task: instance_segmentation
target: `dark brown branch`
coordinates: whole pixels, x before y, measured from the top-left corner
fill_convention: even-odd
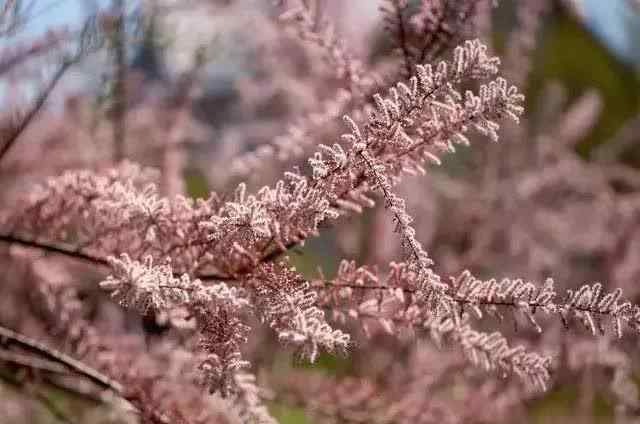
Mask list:
[[[0,241],[9,244],[14,244],[28,248],[35,249],[54,254],[63,255],[70,258],[101,267],[109,267],[109,262],[106,258],[88,253],[69,245],[57,244],[51,244],[25,238],[15,235],[8,234],[4,235],[0,234]],[[215,273],[204,273],[194,276],[204,281],[210,281],[214,280],[221,281],[230,281],[237,280],[236,277]],[[282,253],[278,250],[266,255],[262,260],[267,262],[274,259]],[[250,270],[241,270],[237,274],[244,274]],[[291,243],[289,248],[294,247],[297,243]],[[175,273],[174,276],[179,277],[181,273]]]
[[[0,362],[5,362],[14,364],[26,368],[58,374],[68,374],[69,372],[68,368],[59,364],[59,363],[36,357],[30,355],[26,355],[3,350],[0,350]]]
[[[37,354],[51,361],[56,362],[65,366],[74,372],[85,377],[102,388],[111,390],[117,394],[121,394],[123,390],[122,386],[118,383],[94,369],[79,361],[63,353],[49,347],[42,343],[7,328],[0,326],[0,344],[5,346],[16,345],[26,350]]]
[[[0,141],[0,162],[20,136],[26,129],[42,108],[52,92],[62,77],[73,64],[73,60],[69,59],[64,59],[54,75],[50,80],[46,86],[41,92],[29,110],[21,117],[16,125],[11,122],[8,124],[7,133],[2,135]]]
[[[66,37],[59,35],[50,35],[40,41],[35,41],[28,47],[0,60],[0,76],[17,66],[33,57],[50,52],[51,50],[63,41]]]
[[[126,127],[127,97],[127,91],[126,87],[127,79],[126,48],[125,7],[124,0],[113,0],[113,7],[115,15],[115,24],[114,29],[111,34],[111,46],[113,55],[114,79],[112,117],[113,125],[114,162],[118,163],[126,157],[125,147]]]
[[[96,265],[105,266],[109,265],[108,261],[103,257],[95,256],[68,245],[58,244],[49,244],[45,242],[41,242],[20,237],[20,236],[8,234],[0,234],[0,241],[9,244],[14,244],[43,251],[66,256],[78,260]]]
[[[434,60],[442,55],[451,48],[454,43],[460,39],[460,34],[463,33],[465,27],[476,13],[477,5],[483,0],[470,0],[466,1],[452,0],[448,0],[444,2],[443,9],[439,11],[436,21],[426,35],[419,56],[419,61],[422,63]]]
[[[98,50],[102,45],[102,39],[100,34],[95,25],[96,21],[94,16],[87,19],[80,33],[78,41],[78,48],[73,54],[63,57],[62,61],[55,73],[40,93],[30,108],[19,120],[17,124],[9,122],[5,131],[5,134],[0,133],[0,162],[6,154],[40,111],[46,102],[50,95],[66,72],[70,69],[70,67],[83,59],[87,55]]]
[[[372,285],[346,284],[329,281],[315,281],[314,288],[321,288],[325,286],[340,288],[348,288],[358,290],[395,290],[399,288],[406,294],[414,294],[419,290],[409,288],[392,286],[383,284],[377,285]],[[517,310],[518,306],[515,301],[497,301],[473,300],[452,296],[451,300],[461,305],[491,306],[513,308]],[[569,309],[581,312],[594,314],[602,316],[612,316],[612,311],[600,311],[577,305],[572,305]],[[527,306],[532,308],[533,313],[538,310],[548,305],[532,302],[527,302]],[[557,306],[563,306],[562,304]]]
[[[45,244],[9,235],[0,235],[0,242],[20,245],[70,257],[79,260],[102,266],[109,266],[107,259],[80,252],[71,248]],[[193,276],[203,281],[238,281],[242,275],[250,273],[252,269],[238,270],[233,276],[216,273],[203,273]],[[396,289],[399,288],[387,285],[369,285],[341,284],[330,281],[321,281],[326,286],[341,288],[349,288],[359,290],[383,290]],[[453,297],[452,300],[461,305],[468,304],[482,306],[492,306],[517,308],[517,305],[513,302],[497,301],[488,302],[484,301],[475,301]],[[285,252],[277,249],[263,256],[260,262],[263,263],[272,261]],[[609,316],[611,312],[603,312],[579,306],[572,306],[571,309],[581,312],[586,312],[598,315]],[[545,306],[545,305],[534,303],[528,303],[528,306],[536,310]],[[400,288],[406,293],[411,294],[416,293],[417,290],[408,288]],[[285,251],[295,247],[298,243],[292,242],[285,246]],[[166,286],[165,289],[178,289],[180,287]],[[179,277],[181,274],[175,272],[174,276]],[[321,288],[319,284],[316,285]]]
[[[402,54],[405,73],[409,76],[413,72],[412,56],[409,50],[407,29],[405,27],[404,15],[406,8],[401,6],[400,0],[391,0],[390,2],[393,10],[385,10],[393,14],[387,18],[390,26],[388,30],[391,30],[395,41]]]

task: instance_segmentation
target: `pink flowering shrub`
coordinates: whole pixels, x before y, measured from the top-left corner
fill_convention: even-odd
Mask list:
[[[79,119],[82,106],[66,103],[61,134],[48,133],[46,115],[32,122],[39,109],[11,118],[0,140],[0,175],[3,187],[0,215],[0,257],[10,303],[0,315],[0,361],[34,369],[56,382],[63,373],[90,384],[92,393],[111,393],[141,423],[275,422],[267,403],[300,405],[321,422],[437,423],[498,422],[525,419],[527,404],[579,375],[585,400],[600,386],[613,405],[618,422],[631,422],[640,410],[635,375],[640,312],[637,300],[640,201],[637,171],[618,164],[582,161],[573,146],[591,128],[601,106],[597,94],[588,93],[537,132],[525,110],[525,88],[538,25],[550,6],[547,1],[517,1],[517,26],[500,58],[488,44],[493,0],[387,0],[381,8],[384,31],[393,51],[375,64],[357,58],[327,19],[333,9],[310,2],[281,2],[251,12],[269,44],[257,57],[263,72],[238,83],[246,114],[259,116],[258,105],[278,111],[249,123],[227,123],[217,135],[254,150],[235,152],[216,146],[206,172],[219,191],[199,199],[186,196],[183,179],[190,146],[211,136],[191,116],[201,63],[183,74],[179,88],[157,104],[152,102],[121,109],[131,90],[120,80],[108,130]],[[335,273],[319,271],[311,275],[296,268],[293,254],[308,241],[331,230],[338,227]],[[80,49],[62,64],[68,67],[105,39],[121,68],[122,15],[97,17],[81,34]],[[348,372],[329,375],[300,368],[276,369],[282,351],[310,364],[329,356],[351,359]],[[461,151],[475,167],[461,176],[433,170]],[[246,7],[237,2],[211,2],[200,5],[224,16]],[[347,253],[354,232],[364,240],[363,264]],[[95,154],[72,158],[79,143],[96,147]],[[0,57],[0,78],[19,62]],[[585,277],[582,286],[554,281],[559,281]],[[58,169],[46,178],[38,174],[50,166]],[[35,169],[44,152],[51,162]],[[8,20],[12,2],[0,12]]]

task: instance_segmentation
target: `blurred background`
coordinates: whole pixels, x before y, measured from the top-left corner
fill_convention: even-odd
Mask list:
[[[278,7],[260,0],[136,1],[114,0],[35,0],[18,2],[15,28],[0,21],[0,136],[10,138],[16,133],[16,119],[37,109],[0,165],[0,201],[7,205],[29,185],[67,169],[104,167],[125,159],[162,169],[159,185],[164,194],[206,197],[210,191],[229,194],[238,182],[247,181],[253,189],[277,180],[283,170],[301,166],[319,143],[332,144],[341,132],[339,96],[339,81],[328,76],[327,66],[294,35],[274,22]],[[442,167],[430,170],[426,178],[408,179],[399,190],[407,194],[409,211],[416,219],[419,236],[442,275],[456,275],[466,268],[483,277],[520,277],[542,281],[551,275],[565,288],[599,280],[624,289],[628,296],[640,300],[640,174],[640,3],[632,0],[550,0],[534,14],[515,0],[503,0],[477,32],[503,60],[507,75],[527,96],[527,112],[521,127],[506,126],[498,146],[481,139],[447,157]],[[381,266],[401,257],[393,226],[382,208],[347,218],[289,255],[307,277],[334,276],[342,257]],[[319,3],[345,44],[366,68],[382,72],[393,63],[394,49],[385,32],[377,0],[326,0]],[[560,422],[576,416],[582,422],[604,423],[615,422],[617,400],[594,382],[601,380],[572,380],[570,371],[548,395],[528,399],[519,416],[534,422]],[[354,354],[351,360],[323,357],[313,370],[329,376],[358,375],[368,358]],[[59,391],[48,393],[49,400],[77,412],[80,422],[103,418],[110,413]],[[315,422],[304,409],[273,401],[273,413],[286,424]],[[630,353],[632,384],[640,384],[637,342],[597,349]],[[0,399],[29,396],[0,368]],[[306,370],[305,366],[275,356],[268,368],[276,373],[291,369]],[[43,411],[32,414],[33,422],[56,422]],[[263,146],[274,144],[287,147],[281,158]],[[575,359],[568,368],[577,369],[598,360]],[[524,331],[518,336],[538,344],[546,342]],[[308,135],[299,128],[323,128]],[[30,405],[34,410],[44,409],[34,400]],[[582,343],[580,335],[566,343]]]

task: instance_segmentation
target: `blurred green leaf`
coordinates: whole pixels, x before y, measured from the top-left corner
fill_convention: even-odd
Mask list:
[[[280,403],[273,402],[269,405],[269,409],[273,416],[277,419],[280,424],[312,424],[312,422],[306,415],[303,408],[284,405]]]
[[[191,197],[196,198],[207,198],[211,191],[206,178],[199,170],[193,169],[186,171],[184,176],[187,194]]]
[[[640,78],[632,67],[620,61],[583,26],[570,16],[557,16],[550,20],[534,61],[536,65],[532,74],[528,92],[528,106],[545,103],[538,98],[547,81],[552,80],[560,81],[567,91],[569,101],[575,99],[588,90],[595,88],[603,98],[603,112],[591,135],[579,144],[577,151],[586,158],[594,146],[607,141],[629,119],[639,113],[640,99]]]

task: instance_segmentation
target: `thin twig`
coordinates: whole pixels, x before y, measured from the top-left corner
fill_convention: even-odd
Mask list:
[[[47,36],[42,40],[37,40],[31,43],[28,48],[20,50],[15,53],[0,59],[0,76],[8,72],[19,65],[33,57],[48,53],[55,47],[67,38],[67,34],[56,34]]]
[[[69,245],[59,244],[51,244],[21,237],[21,236],[10,234],[0,234],[0,242],[19,245],[24,247],[36,249],[51,253],[63,255],[85,262],[87,262],[95,265],[108,266],[109,264],[105,258],[93,255],[82,251]]]
[[[65,59],[59,67],[54,75],[50,80],[47,85],[42,91],[27,113],[22,117],[17,125],[13,126],[10,124],[9,125],[14,128],[10,128],[7,135],[1,140],[2,144],[0,147],[0,162],[6,154],[29,125],[45,104],[51,93],[62,77],[72,65],[73,61],[69,59]]]

